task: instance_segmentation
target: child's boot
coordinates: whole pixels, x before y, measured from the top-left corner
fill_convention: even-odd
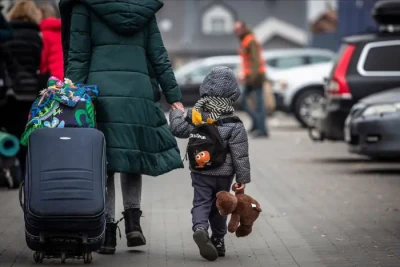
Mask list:
[[[212,237],[211,241],[212,241],[213,244],[218,252],[218,256],[220,257],[224,257],[225,255],[225,249],[224,238],[220,238]]]
[[[218,257],[218,252],[216,248],[211,241],[208,233],[206,229],[199,227],[200,228],[196,228],[195,232],[193,234],[193,238],[195,242],[198,246],[200,251],[200,255],[204,258],[210,261],[215,261]]]

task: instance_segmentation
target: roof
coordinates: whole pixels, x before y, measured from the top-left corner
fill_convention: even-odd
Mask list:
[[[381,40],[389,40],[396,39],[396,40],[400,38],[400,33],[383,33],[375,32],[377,33],[367,34],[352,35],[343,38],[342,42],[350,44],[364,43],[369,42]]]

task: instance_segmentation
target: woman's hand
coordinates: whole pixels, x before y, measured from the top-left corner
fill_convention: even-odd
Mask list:
[[[185,111],[184,108],[183,104],[180,102],[176,102],[171,105],[171,106],[173,110],[177,109],[183,112]]]

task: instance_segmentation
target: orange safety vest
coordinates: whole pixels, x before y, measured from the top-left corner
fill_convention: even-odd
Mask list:
[[[252,70],[251,66],[252,66],[251,56],[249,50],[249,46],[252,41],[255,41],[257,45],[259,54],[259,60],[260,64],[259,69],[258,68],[259,73],[265,73],[266,69],[265,63],[262,56],[262,48],[260,44],[256,39],[254,35],[255,34],[250,33],[245,36],[242,41],[240,47],[239,51],[239,55],[241,56],[242,61],[242,65],[241,70],[242,74],[246,76],[251,75]]]

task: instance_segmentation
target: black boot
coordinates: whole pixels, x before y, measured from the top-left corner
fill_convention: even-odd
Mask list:
[[[123,214],[125,222],[125,230],[127,242],[127,247],[132,247],[141,246],[146,244],[146,240],[143,234],[140,224],[140,218],[143,212],[139,209],[128,209],[123,212]]]
[[[208,232],[204,228],[200,227],[198,228],[197,228],[193,234],[193,238],[199,249],[200,253],[201,256],[209,261],[213,261],[217,259],[218,257],[218,252],[216,248],[211,241]]]
[[[213,238],[211,239],[213,244],[214,245],[218,252],[218,256],[220,257],[224,257],[225,255],[225,248],[224,239],[222,238],[211,237]]]
[[[117,223],[106,223],[105,240],[102,246],[97,252],[100,254],[114,254],[116,249],[116,242],[117,244],[116,234],[117,228],[119,229],[117,225]]]

